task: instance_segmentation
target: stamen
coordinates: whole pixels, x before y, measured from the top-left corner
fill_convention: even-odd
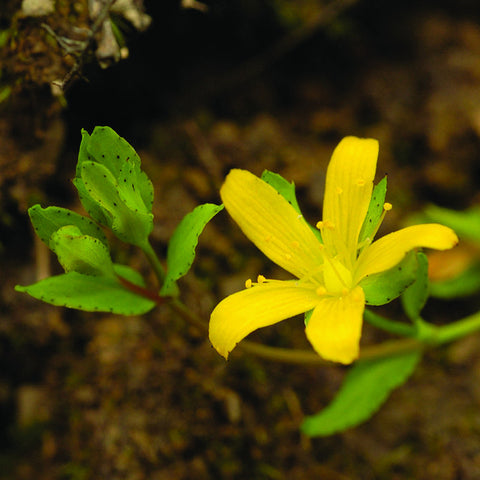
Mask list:
[[[326,294],[327,292],[326,288],[323,286],[319,286],[316,290],[317,295],[322,296]]]
[[[367,238],[357,246],[357,250],[360,251],[370,245],[374,238],[377,232],[385,217],[386,213],[386,212],[390,211],[393,207],[391,203],[385,202],[383,206],[383,211],[377,224],[375,228]]]
[[[323,224],[324,228],[330,229],[331,230],[335,229],[335,224],[329,220],[324,220]]]
[[[252,281],[250,278],[246,280],[245,283],[245,288],[247,288],[248,289],[252,287]]]
[[[262,275],[258,275],[257,279],[257,283],[260,284],[264,283],[266,280],[266,278]]]

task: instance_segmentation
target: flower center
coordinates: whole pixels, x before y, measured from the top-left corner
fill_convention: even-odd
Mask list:
[[[340,295],[347,293],[352,287],[352,272],[338,260],[334,258],[330,258],[326,255],[324,255],[323,276],[325,287],[329,294]]]

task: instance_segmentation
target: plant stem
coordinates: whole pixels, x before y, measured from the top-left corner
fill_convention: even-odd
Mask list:
[[[480,311],[465,318],[444,326],[437,327],[436,332],[432,339],[433,343],[438,345],[454,341],[478,330],[480,330]]]
[[[445,326],[438,327],[428,324],[432,328],[433,334],[423,341],[415,338],[403,338],[395,340],[389,340],[376,345],[365,346],[361,349],[359,360],[372,360],[410,351],[422,350],[430,346],[438,345],[454,341],[480,329],[480,311],[470,316]],[[238,349],[268,360],[297,365],[330,365],[332,364],[310,350],[281,348],[268,346],[246,340],[244,340],[237,345]],[[208,324],[178,299],[172,299],[169,303],[170,307],[186,321],[204,331],[208,331]],[[413,335],[415,330],[414,326],[405,325],[386,319],[366,310],[366,316],[369,322],[377,326],[383,325],[384,329],[393,332],[392,326],[399,333]]]
[[[317,354],[311,350],[281,348],[268,346],[247,340],[244,340],[238,344],[237,349],[262,358],[279,362],[298,365],[331,365],[331,363],[323,359]],[[402,339],[386,341],[378,345],[365,346],[361,349],[360,356],[361,360],[373,359],[401,353],[414,350],[419,350],[425,348],[425,344],[418,340],[413,338],[402,338]],[[168,303],[169,307],[188,322],[206,332],[208,331],[208,324],[178,299],[170,299]],[[480,311],[478,315],[480,318]]]
[[[366,309],[364,312],[364,317],[367,322],[376,327],[382,329],[391,333],[407,337],[411,337],[415,335],[416,331],[416,327],[413,325],[395,321],[385,318]]]
[[[145,244],[141,248],[144,253],[149,261],[153,269],[158,280],[160,285],[162,285],[164,281],[165,277],[165,270],[161,264],[159,259],[151,245],[148,239]]]

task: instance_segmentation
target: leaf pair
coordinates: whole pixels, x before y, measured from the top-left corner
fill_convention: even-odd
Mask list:
[[[44,243],[56,254],[66,274],[43,280],[33,285],[16,287],[18,291],[24,292],[48,303],[89,311],[107,311],[119,314],[142,314],[152,309],[158,300],[152,292],[145,291],[142,277],[129,267],[115,264],[111,260],[107,238],[98,223],[110,229],[121,240],[139,247],[146,252],[151,250],[148,237],[153,227],[153,186],[146,174],[140,169],[140,159],[132,147],[109,127],[96,127],[90,135],[83,130],[74,182],[84,207],[95,221],[69,210],[58,207],[41,208],[38,204],[28,210],[34,229]],[[183,219],[169,242],[167,258],[167,272],[161,292],[162,297],[178,294],[177,280],[187,273],[193,262],[198,239],[205,226],[224,206],[205,204],[198,207]]]
[[[155,301],[141,296],[124,286],[125,280],[140,288],[144,287],[144,282],[140,275],[128,266],[114,264],[111,259],[106,238],[99,226],[91,220],[72,211],[58,207],[49,207],[44,209],[37,204],[28,210],[34,228],[41,239],[57,255],[59,262],[65,270],[65,274],[47,278],[29,286],[17,286],[15,290],[27,293],[38,299],[54,305],[90,311],[106,311],[119,314],[143,314],[155,307]]]
[[[153,216],[152,212],[153,198],[153,186],[146,174],[140,168],[140,159],[134,149],[121,137],[109,127],[96,127],[90,136],[84,129],[82,133],[82,138],[74,182],[83,206],[94,220],[110,229],[123,241],[140,247],[144,247],[153,228]]]

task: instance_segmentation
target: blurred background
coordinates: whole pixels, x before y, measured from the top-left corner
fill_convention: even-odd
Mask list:
[[[329,404],[346,371],[341,366],[307,367],[277,364],[236,351],[227,364],[212,348],[204,334],[162,307],[143,317],[120,317],[72,311],[46,305],[14,291],[15,284],[29,284],[61,270],[46,248],[35,239],[25,210],[33,204],[58,205],[82,212],[72,182],[82,127],[90,131],[97,125],[109,125],[136,148],[155,187],[155,227],[151,238],[156,251],[164,257],[169,237],[182,217],[200,203],[219,202],[218,190],[229,169],[240,166],[257,174],[268,168],[295,182],[300,205],[311,222],[320,220],[326,165],[335,146],[344,135],[370,136],[380,140],[378,179],[388,173],[388,201],[394,204],[380,233],[396,228],[429,203],[460,210],[479,203],[480,145],[480,10],[477,1],[277,0],[148,1],[136,0],[0,0],[0,479],[70,480],[289,479],[479,479],[480,471],[480,337],[473,336],[427,355],[409,383],[395,392],[374,419],[357,428],[328,438],[309,439],[298,432],[302,419]],[[206,320],[217,302],[259,273],[277,278],[283,276],[244,237],[225,212],[220,213],[203,233],[193,271],[181,281],[183,301]],[[253,340],[283,347],[309,348],[299,318],[253,334]],[[424,316],[438,325],[471,313],[480,306],[478,297],[452,302],[430,301]],[[438,277],[479,257],[478,248],[459,246],[431,268]],[[128,262],[143,273],[152,287],[156,284],[142,255],[112,238],[112,252],[118,262]],[[388,337],[366,326],[362,340],[366,345]],[[401,308],[394,301],[384,313],[402,319]]]

